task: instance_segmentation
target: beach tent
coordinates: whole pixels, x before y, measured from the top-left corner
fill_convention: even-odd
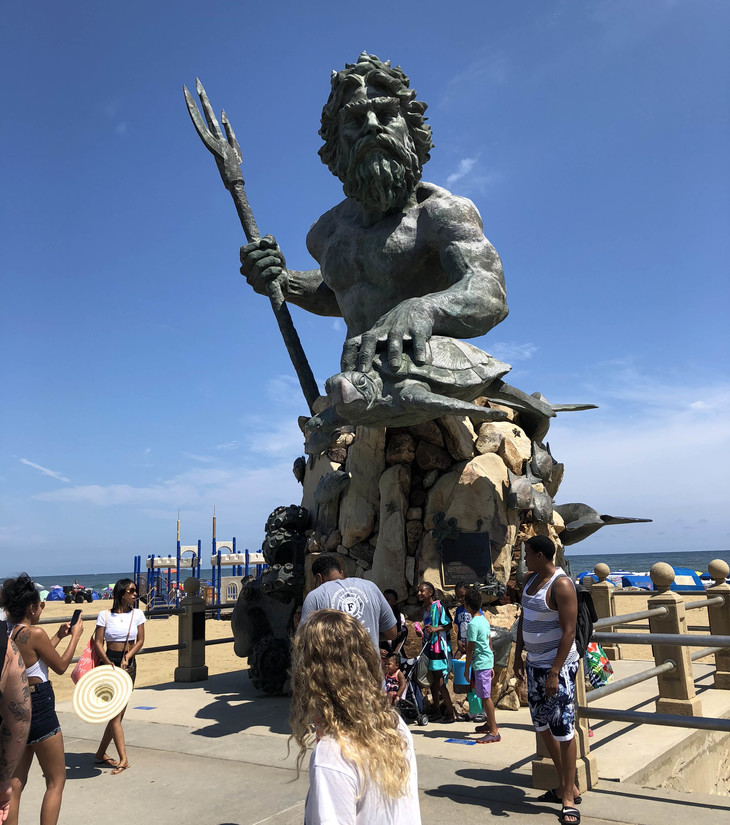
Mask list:
[[[92,600],[99,600],[103,597],[96,591],[92,591]]]
[[[41,590],[39,594],[40,595],[40,599],[43,601],[47,600],[49,592],[50,591],[45,590]]]
[[[61,587],[52,587],[48,594],[46,601],[65,601],[65,595]]]

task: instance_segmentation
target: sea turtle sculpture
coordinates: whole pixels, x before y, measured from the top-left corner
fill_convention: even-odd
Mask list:
[[[392,370],[385,352],[376,354],[371,371],[348,370],[337,374],[327,380],[325,388],[332,405],[306,423],[309,453],[316,454],[325,448],[338,428],[346,424],[372,426],[410,426],[447,415],[466,415],[476,422],[501,421],[507,418],[505,411],[472,403],[479,396],[519,411],[529,412],[530,417],[553,418],[556,413],[550,405],[540,397],[529,395],[500,380],[512,367],[465,341],[442,336],[434,336],[427,342],[425,363],[417,365],[408,350],[404,350],[399,370]]]

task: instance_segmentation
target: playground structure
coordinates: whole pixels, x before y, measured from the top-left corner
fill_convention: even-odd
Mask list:
[[[176,551],[174,556],[147,555],[143,572],[142,555],[134,557],[134,579],[140,595],[147,598],[147,610],[170,606],[177,607],[184,593],[181,572],[189,569],[191,577],[201,580],[202,541],[198,540],[197,545],[182,545],[180,539],[180,521],[178,516]],[[207,603],[214,605],[235,604],[241,589],[242,581],[250,576],[258,578],[269,568],[261,552],[252,552],[247,549],[241,553],[237,552],[235,536],[230,540],[220,540],[216,538],[216,518],[214,514],[212,532],[211,583],[203,588]],[[223,576],[223,567],[231,567],[231,576]]]

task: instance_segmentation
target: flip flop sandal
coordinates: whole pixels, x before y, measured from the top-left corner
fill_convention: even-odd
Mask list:
[[[559,822],[563,825],[579,825],[581,818],[580,813],[577,808],[571,807],[563,807],[559,816]],[[573,818],[570,820],[565,818],[569,816]]]
[[[481,738],[476,740],[476,744],[488,744],[497,743],[501,741],[501,736],[498,732],[497,734],[488,734]]]
[[[108,767],[115,768],[118,766],[118,762],[109,757],[105,757],[101,759],[95,758],[94,763],[95,765]]]
[[[117,767],[113,769],[110,773],[110,775],[118,775],[125,771],[131,767],[131,765],[124,765],[126,766],[117,765]]]

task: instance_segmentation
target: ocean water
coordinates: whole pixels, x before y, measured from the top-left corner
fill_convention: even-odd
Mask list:
[[[730,563],[730,550],[727,554],[705,551],[689,551],[662,554],[637,552],[603,555],[575,553],[569,546],[566,551],[572,574],[576,575],[584,571],[592,571],[594,566],[601,561],[607,563],[612,571],[625,570],[636,572],[648,571],[654,563],[662,561],[678,567],[688,567],[701,573],[706,572],[709,562],[719,557]],[[109,585],[122,578],[133,578],[132,571],[112,572],[86,572],[80,571],[75,575],[46,574],[41,571],[30,570],[26,571],[47,588],[57,584],[62,586],[72,584],[75,578],[84,586],[100,592]],[[212,577],[212,568],[201,568],[201,579],[208,582]],[[181,570],[181,581],[189,577],[190,570]]]
[[[36,581],[48,589],[56,585],[64,586],[73,584],[75,578],[83,586],[101,593],[109,585],[113,586],[116,581],[123,578],[133,579],[133,571],[113,572],[87,573],[80,572],[75,575],[71,574],[42,574],[30,569],[26,571]],[[212,572],[210,568],[201,568],[201,578],[203,582],[211,580]],[[191,572],[189,569],[181,570],[180,581],[182,582],[189,577]],[[170,581],[175,582],[174,573]],[[13,571],[11,575],[15,575],[17,571]],[[144,576],[147,571],[143,571]]]
[[[595,565],[600,562],[606,563],[612,571],[625,570],[633,572],[648,572],[652,565],[658,562],[665,562],[676,567],[685,567],[702,573],[707,572],[707,566],[714,559],[721,558],[730,564],[730,551],[723,554],[716,551],[687,551],[661,554],[653,553],[649,554],[638,552],[634,553],[612,554],[603,556],[595,555],[584,555],[573,552],[569,546],[566,550],[566,557],[570,564],[571,572],[576,575],[584,571],[592,571]]]

